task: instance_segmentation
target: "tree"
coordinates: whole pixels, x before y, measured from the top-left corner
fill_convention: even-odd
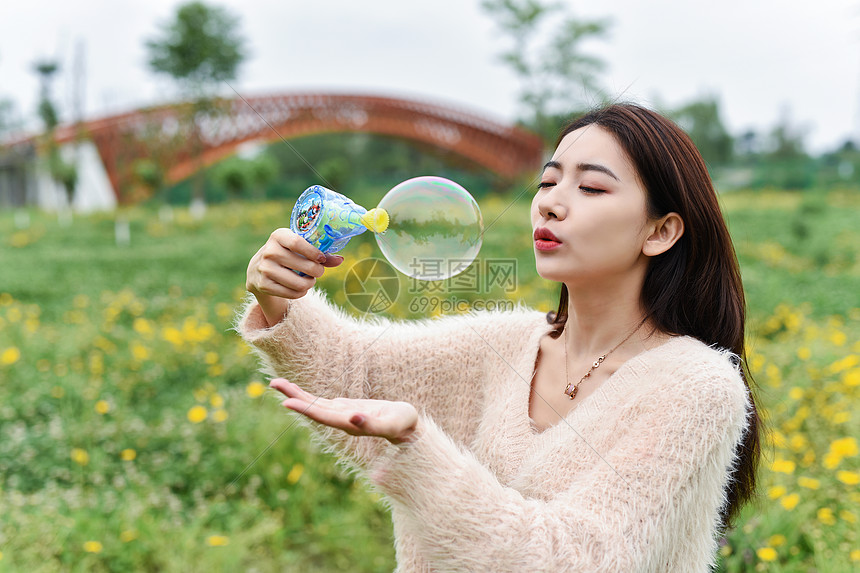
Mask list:
[[[537,0],[484,0],[481,5],[512,40],[512,47],[501,54],[501,58],[517,76],[520,82],[518,99],[523,107],[522,123],[544,137],[547,142],[554,141],[561,123],[574,113],[603,100],[597,79],[606,66],[600,58],[583,53],[582,43],[604,36],[609,26],[609,20],[580,20],[569,14],[558,4],[544,4]],[[546,17],[552,14],[557,16],[554,20],[560,22],[553,30],[544,32]]]
[[[218,109],[210,100],[221,82],[235,79],[240,66],[247,56],[245,41],[238,31],[239,19],[222,8],[209,6],[202,2],[194,1],[179,6],[173,20],[167,23],[159,36],[146,41],[150,69],[158,74],[168,75],[176,82],[184,96],[194,102],[185,121],[189,129],[193,155],[203,168],[200,159],[202,150],[201,125],[210,116],[218,113]],[[194,196],[198,201],[203,202],[202,169],[198,169],[198,175],[194,180]]]
[[[52,100],[51,85],[55,73],[59,72],[59,66],[57,62],[52,60],[43,60],[35,63],[33,69],[38,74],[40,81],[40,99],[38,107],[38,113],[44,124],[43,147],[46,158],[48,170],[52,178],[64,188],[69,206],[73,204],[75,188],[78,178],[77,170],[74,164],[64,161],[54,138],[54,133],[59,121],[59,115]]]
[[[732,159],[734,143],[733,139],[726,129],[721,117],[718,98],[712,94],[686,104],[669,114],[690,137],[696,145],[706,163],[711,167],[727,165]]]
[[[245,41],[238,32],[239,19],[221,8],[209,6],[196,1],[180,5],[172,22],[167,24],[160,37],[147,40],[146,45],[149,52],[149,65],[152,70],[172,77],[188,95],[199,97],[208,94],[222,82],[235,79],[239,68],[246,57]]]

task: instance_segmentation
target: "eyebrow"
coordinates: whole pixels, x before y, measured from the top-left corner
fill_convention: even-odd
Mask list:
[[[578,171],[596,171],[607,175],[620,182],[620,179],[608,168],[600,164],[588,163],[579,163],[576,167]],[[548,168],[553,168],[562,170],[562,165],[556,161],[548,161],[543,168],[544,172]]]

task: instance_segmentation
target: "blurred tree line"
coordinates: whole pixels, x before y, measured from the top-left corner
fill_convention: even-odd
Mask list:
[[[482,0],[482,6],[508,40],[509,48],[500,54],[500,59],[519,79],[520,123],[541,136],[549,147],[554,146],[560,128],[572,118],[594,107],[611,103],[615,100],[600,86],[599,77],[606,67],[605,61],[585,51],[589,45],[606,37],[611,25],[609,20],[587,20],[574,16],[567,5],[539,0]],[[700,151],[719,189],[754,188],[806,189],[824,186],[860,186],[860,154],[854,141],[845,141],[835,149],[816,157],[807,152],[805,141],[806,131],[792,124],[786,112],[770,131],[762,133],[750,129],[733,136],[724,125],[718,95],[706,94],[676,107],[662,107],[659,111],[671,118],[688,133]]]
[[[203,170],[189,181],[166,187],[164,163],[182,142],[165,140],[156,133],[149,139],[150,156],[129,166],[135,185],[129,196],[135,200],[147,198],[174,203],[208,200],[292,198],[309,185],[322,184],[354,195],[366,192],[376,196],[403,179],[432,173],[456,180],[478,196],[512,187],[493,174],[443,150],[422,144],[364,133],[324,134],[293,140],[287,147],[272,134],[275,142],[250,154],[240,154]],[[572,117],[613,100],[599,82],[607,63],[588,50],[607,36],[613,22],[605,19],[584,20],[571,12],[568,5],[537,0],[482,0],[481,5],[509,44],[498,57],[518,77],[519,123],[542,137],[550,149],[560,129]],[[793,124],[786,112],[769,132],[749,130],[734,135],[726,128],[717,94],[704,94],[679,106],[659,109],[688,132],[702,154],[719,189],[766,188],[805,189],[824,186],[860,186],[860,152],[855,141],[845,141],[827,153],[814,156],[807,151],[804,129]],[[157,34],[146,41],[150,71],[171,77],[183,98],[193,102],[180,137],[199,143],[200,122],[222,111],[214,103],[225,82],[235,79],[248,56],[247,43],[240,31],[240,18],[226,10],[197,0],[178,6],[172,19],[161,24]],[[56,126],[60,116],[50,97],[50,80],[57,62],[42,62],[34,66],[41,80],[39,115],[48,133]],[[73,170],[47,145],[51,174],[72,193],[76,182]],[[21,126],[13,103],[0,95],[0,138]]]

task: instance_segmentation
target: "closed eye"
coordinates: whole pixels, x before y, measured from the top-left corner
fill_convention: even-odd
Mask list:
[[[542,181],[537,185],[537,189],[543,189],[551,187],[555,185],[555,183],[551,182],[546,182]]]
[[[580,190],[587,194],[591,194],[595,195],[598,194],[605,193],[605,190],[589,187],[583,186],[579,186]]]

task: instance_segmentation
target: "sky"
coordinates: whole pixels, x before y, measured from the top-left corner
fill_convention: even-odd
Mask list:
[[[585,18],[607,18],[612,21],[606,39],[589,41],[583,50],[604,60],[608,66],[600,81],[609,96],[650,106],[674,107],[706,94],[718,95],[727,128],[736,135],[750,128],[765,133],[783,118],[806,133],[807,148],[815,152],[832,149],[851,136],[860,140],[860,0],[724,0],[717,2],[610,0],[589,3],[560,0],[572,14]],[[517,79],[499,60],[498,54],[510,44],[477,0],[369,0],[361,3],[353,0],[210,0],[239,16],[250,54],[233,87],[245,96],[311,90],[399,95],[460,107],[504,122],[517,116]],[[0,98],[13,100],[20,115],[34,122],[39,87],[31,66],[37,59],[56,58],[63,67],[53,89],[64,119],[72,118],[76,92],[85,118],[102,116],[172,99],[176,93],[170,81],[147,70],[145,43],[170,19],[180,0],[26,0],[0,2]],[[83,82],[74,82],[74,69],[82,70]]]

